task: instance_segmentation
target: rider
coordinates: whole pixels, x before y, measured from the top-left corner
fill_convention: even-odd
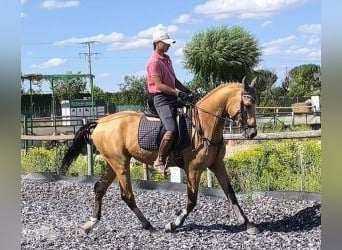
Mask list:
[[[147,85],[148,91],[153,97],[153,102],[157,112],[164,126],[166,131],[161,141],[157,158],[154,163],[153,167],[164,174],[167,167],[167,163],[166,161],[170,151],[173,142],[177,132],[176,118],[177,110],[177,98],[185,102],[189,100],[191,91],[187,88],[176,78],[170,57],[164,52],[167,52],[171,44],[175,43],[175,40],[169,38],[169,33],[159,30],[153,33],[153,53],[147,64]]]

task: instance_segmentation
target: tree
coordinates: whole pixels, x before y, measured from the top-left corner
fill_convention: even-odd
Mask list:
[[[294,97],[303,96],[307,96],[316,95],[320,93],[321,83],[320,77],[317,76],[320,74],[320,66],[315,64],[305,64],[292,68],[289,72],[289,77],[288,96]]]
[[[201,87],[203,90],[208,89],[212,89],[222,82],[235,81],[241,81],[243,77],[250,74],[254,66],[256,66],[261,55],[261,51],[257,41],[252,35],[239,26],[234,26],[228,29],[225,25],[218,28],[211,28],[204,32],[196,33],[188,44],[187,43],[184,49],[185,61],[185,67],[193,71],[195,77],[194,82],[197,87]]]
[[[94,86],[93,89],[94,101],[99,100],[106,100],[107,98],[106,93],[98,86]]]
[[[86,88],[86,84],[87,80],[81,77],[75,77],[67,79],[62,79],[54,80],[54,88],[53,90],[56,97],[56,99],[63,100],[67,100],[81,98],[82,96],[81,94],[85,92]],[[68,72],[65,74],[73,74],[72,72]],[[75,74],[81,74],[81,72],[79,72]]]
[[[187,87],[195,93],[195,101],[197,101],[208,93],[213,88],[212,84],[208,83],[205,82],[202,77],[196,76],[195,76],[193,80],[183,85],[187,85]]]
[[[146,102],[149,97],[149,95],[147,91],[146,82],[146,77],[144,76],[139,76],[131,75],[129,76],[125,76],[124,78],[124,82],[120,84],[120,91],[119,93],[115,93],[113,98],[114,103],[118,105],[125,105],[123,104],[132,105],[145,105]]]
[[[266,70],[260,69],[262,70],[257,70],[252,73],[253,77],[251,78],[257,77],[257,82],[255,85],[259,101],[261,102],[258,104],[263,106],[268,104],[266,103],[269,103],[269,99],[273,99],[274,95],[273,91],[273,86],[275,82],[276,82],[278,78],[276,74],[268,70]]]
[[[260,69],[262,70],[257,70],[253,72],[253,77],[251,78],[257,77],[257,83],[255,86],[256,89],[259,94],[260,92],[260,94],[266,91],[271,89],[278,78],[276,74],[268,70],[266,70]]]

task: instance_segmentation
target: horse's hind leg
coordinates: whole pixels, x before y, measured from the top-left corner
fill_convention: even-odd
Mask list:
[[[95,199],[95,203],[92,216],[89,221],[88,221],[83,225],[83,229],[84,229],[86,233],[88,233],[93,229],[96,224],[101,218],[102,199],[106,192],[108,188],[114,180],[116,176],[112,168],[107,164],[106,170],[100,179],[100,180],[95,183],[94,187]]]
[[[248,220],[239,204],[238,203],[235,193],[232,187],[225,168],[224,164],[222,160],[220,160],[208,168],[212,171],[213,171],[226,196],[228,198],[232,205],[234,211],[237,217],[239,222],[247,226],[247,232],[250,234],[255,234],[259,233],[259,231],[255,225]]]

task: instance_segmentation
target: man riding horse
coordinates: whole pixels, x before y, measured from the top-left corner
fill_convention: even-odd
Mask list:
[[[84,232],[89,233],[101,219],[103,198],[111,184],[116,178],[119,184],[121,197],[141,223],[143,228],[152,231],[156,230],[139,208],[136,202],[130,175],[130,163],[132,158],[149,165],[154,164],[163,171],[165,170],[166,159],[175,136],[174,132],[177,128],[174,120],[177,97],[186,102],[190,97],[190,91],[181,84],[175,77],[170,58],[165,53],[173,42],[166,32],[159,32],[154,34],[154,51],[148,67],[148,87],[153,96],[155,106],[168,133],[162,137],[160,148],[156,147],[146,148],[139,141],[141,135],[150,135],[161,127],[149,127],[148,132],[143,131],[145,117],[144,113],[131,111],[122,111],[106,116],[82,126],[76,133],[72,144],[62,160],[61,173],[67,173],[70,165],[81,152],[83,147],[91,141],[107,163],[107,168],[99,180],[94,184],[95,202],[91,217],[83,226]],[[196,206],[201,175],[207,168],[212,171],[229,201],[239,223],[244,225],[248,233],[255,234],[259,232],[255,224],[248,219],[240,206],[230,181],[224,161],[225,151],[225,145],[223,139],[223,131],[227,117],[235,122],[241,129],[241,138],[254,139],[257,135],[256,113],[257,93],[254,87],[256,79],[252,80],[249,85],[245,78],[240,82],[231,82],[218,86],[192,105],[189,117],[191,122],[191,142],[178,151],[182,158],[182,164],[177,164],[175,157],[169,157],[170,165],[182,167],[187,175],[187,205],[175,214],[177,218],[165,225],[165,230],[171,232],[182,226],[186,219]]]
[[[166,53],[172,44],[176,41],[170,38],[167,32],[160,30],[153,33],[153,53],[147,64],[147,83],[148,91],[153,97],[153,103],[162,123],[166,130],[163,136],[160,144],[157,158],[154,162],[153,167],[164,174],[168,166],[167,158],[177,133],[176,117],[177,111],[177,97],[183,101],[187,101],[191,95],[191,91],[187,88],[176,78],[170,57]]]

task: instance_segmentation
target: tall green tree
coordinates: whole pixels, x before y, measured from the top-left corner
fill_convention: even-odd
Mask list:
[[[320,70],[320,66],[315,64],[305,64],[292,68],[289,72],[289,79],[288,96],[292,97],[303,96],[319,95],[321,87]]]
[[[185,67],[189,69],[194,73],[195,77],[193,85],[200,88],[205,91],[212,89],[222,82],[235,81],[241,81],[244,76],[251,74],[252,68],[258,64],[261,54],[261,50],[257,40],[253,35],[240,26],[234,26],[230,28],[224,25],[218,28],[210,28],[206,31],[197,33],[193,36],[191,41],[184,47],[185,63]]]

